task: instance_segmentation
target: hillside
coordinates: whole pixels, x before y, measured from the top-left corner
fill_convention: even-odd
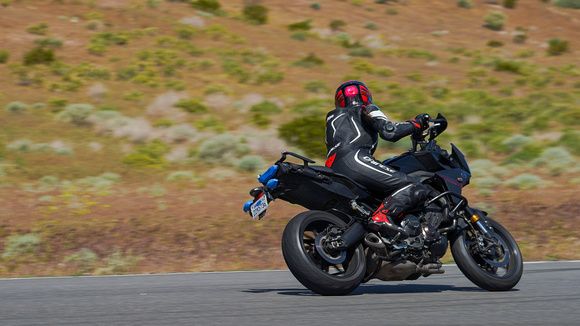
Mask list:
[[[580,181],[580,11],[541,1],[518,1],[513,9],[503,8],[503,1],[471,0],[471,9],[449,0],[402,0],[396,1],[346,0],[295,1],[271,0],[248,2],[219,0],[219,10],[206,5],[216,1],[109,0],[0,0],[0,186],[0,276],[90,274],[284,268],[279,245],[280,233],[290,217],[304,209],[277,201],[264,221],[253,221],[240,210],[256,183],[255,176],[277,159],[282,150],[292,150],[324,162],[324,115],[333,105],[334,88],[346,79],[358,79],[370,86],[374,101],[395,121],[403,121],[423,112],[445,114],[451,127],[439,140],[444,148],[452,141],[465,152],[473,168],[472,184],[466,191],[472,203],[491,212],[516,236],[526,259],[580,259],[578,205]],[[409,148],[408,140],[393,144],[381,143],[376,157],[388,158]],[[251,2],[267,8],[267,22],[261,24],[243,10]]]

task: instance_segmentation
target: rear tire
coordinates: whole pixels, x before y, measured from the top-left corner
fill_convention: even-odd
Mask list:
[[[504,252],[503,257],[508,259],[507,264],[501,267],[494,267],[491,263],[497,263],[497,265],[502,265],[502,258],[500,256],[495,260],[473,250],[474,235],[471,230],[463,229],[452,243],[451,250],[455,261],[458,267],[468,279],[476,285],[488,291],[506,291],[512,289],[519,281],[523,272],[523,260],[518,246],[516,242],[509,232],[498,222],[490,218],[485,217],[487,223],[493,230],[492,235],[503,242],[500,246],[500,252]]]
[[[363,245],[346,250],[346,258],[341,264],[334,264],[323,258],[315,246],[315,239],[331,225],[345,227],[346,223],[335,215],[321,211],[309,211],[298,214],[290,221],[283,232],[282,241],[282,249],[284,258],[288,267],[297,280],[310,290],[323,295],[344,295],[350,293],[358,287],[365,276],[366,264]]]

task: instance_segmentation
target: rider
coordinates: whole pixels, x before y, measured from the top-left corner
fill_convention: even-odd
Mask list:
[[[418,115],[413,119],[400,123],[389,121],[386,116],[376,105],[372,104],[372,98],[369,90],[361,81],[346,81],[338,87],[335,94],[335,109],[329,112],[326,117],[326,135],[325,139],[328,152],[326,166],[332,168],[335,172],[343,174],[373,191],[391,194],[372,215],[369,221],[369,226],[385,236],[391,237],[400,232],[405,236],[406,232],[400,227],[400,219],[405,212],[418,206],[425,200],[428,192],[427,188],[416,179],[383,164],[373,157],[377,144],[378,136],[388,141],[396,142],[403,137],[416,133],[420,133],[428,128],[429,115],[425,113]]]

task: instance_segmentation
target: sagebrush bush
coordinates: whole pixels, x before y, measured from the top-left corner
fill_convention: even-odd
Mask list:
[[[170,142],[184,142],[189,140],[193,138],[197,135],[197,131],[191,126],[187,124],[183,124],[174,126],[169,129],[167,133],[167,137],[168,137]]]
[[[21,140],[16,140],[9,144],[5,147],[9,150],[21,152],[27,152],[31,150],[32,148],[32,144],[30,140],[26,139],[19,139]]]
[[[489,29],[497,31],[502,30],[506,23],[507,18],[505,14],[500,11],[493,10],[489,10],[491,11],[488,11],[484,19],[484,24],[483,26]]]
[[[571,169],[577,166],[578,162],[566,149],[559,147],[553,147],[555,148],[550,148],[544,151],[540,157],[532,163],[539,165],[544,165],[546,169],[551,175],[556,176],[566,172]]]
[[[236,166],[239,170],[250,172],[253,172],[257,170],[262,168],[265,164],[265,163],[264,159],[260,156],[256,155],[249,155],[242,157],[238,162]]]
[[[66,108],[54,117],[58,121],[72,123],[78,125],[86,125],[90,124],[89,117],[94,110],[94,106],[89,104],[70,104]]]
[[[36,252],[40,249],[38,245],[42,242],[40,238],[37,234],[29,233],[31,234],[18,235],[14,235],[7,238],[2,256],[3,260],[9,260],[21,258],[24,256],[27,256]]]
[[[510,9],[514,9],[516,6],[516,4],[517,0],[503,0],[503,7]]]
[[[168,181],[174,182],[179,181],[191,181],[195,179],[196,177],[193,171],[175,171],[168,175],[169,176],[165,179]]]
[[[515,177],[505,181],[506,186],[520,190],[531,189],[539,187],[546,184],[544,180],[538,176],[531,174],[520,174]]]
[[[91,250],[87,248],[83,248],[78,251],[70,255],[65,256],[63,260],[66,263],[73,265],[82,273],[88,273],[93,271],[98,260],[98,255]]]
[[[21,113],[25,112],[29,110],[29,106],[27,104],[17,101],[13,102],[12,102],[6,105],[5,109],[7,112],[14,113]]]
[[[520,149],[532,141],[530,137],[519,134],[515,135],[510,137],[502,141],[502,144],[507,147],[506,148],[508,152],[514,152]]]
[[[223,165],[227,165],[231,163],[228,159],[232,157],[238,157],[248,153],[249,148],[246,144],[242,143],[234,136],[228,133],[225,133],[206,140],[199,146],[198,153],[198,157],[204,161],[218,163]]]

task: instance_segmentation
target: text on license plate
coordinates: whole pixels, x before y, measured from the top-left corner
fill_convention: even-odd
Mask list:
[[[268,202],[266,196],[262,196],[262,197],[252,204],[250,210],[251,210],[251,214],[253,218],[254,219],[258,218],[261,214],[267,210],[268,206]]]

